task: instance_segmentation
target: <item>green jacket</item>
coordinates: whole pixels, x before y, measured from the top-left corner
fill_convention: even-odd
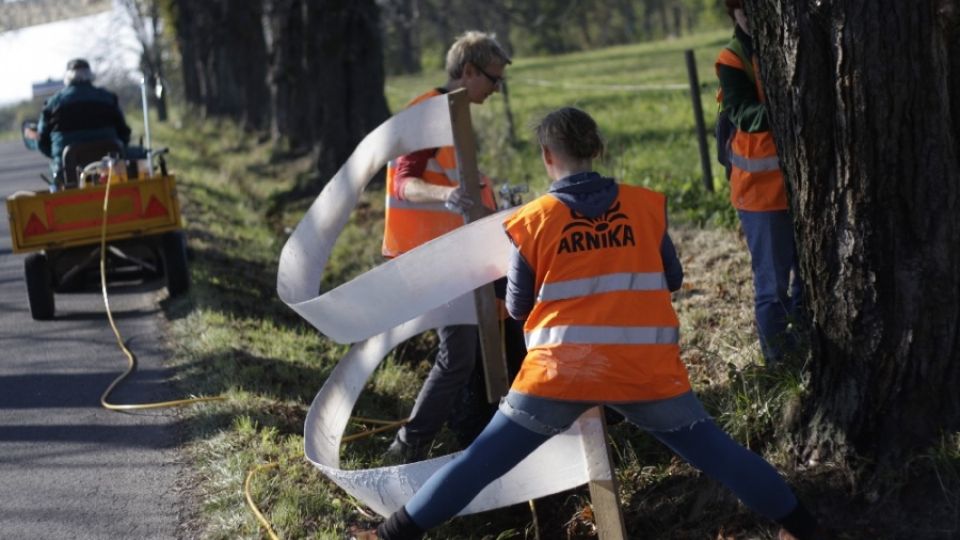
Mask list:
[[[738,129],[752,133],[770,131],[766,108],[758,93],[753,61],[755,57],[751,38],[737,25],[734,35],[725,47],[739,56],[748,70],[741,70],[719,62],[715,65],[722,95],[721,109],[728,112],[729,117]]]
[[[109,139],[117,139],[125,146],[129,143],[131,131],[127,124],[115,94],[86,82],[74,82],[47,100],[42,111],[38,124],[39,141],[38,148],[43,154],[52,159],[51,169],[56,173],[59,168],[63,150],[68,145],[75,142]]]

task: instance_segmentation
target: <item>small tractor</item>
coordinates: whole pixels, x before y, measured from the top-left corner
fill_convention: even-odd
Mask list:
[[[175,178],[168,173],[164,157],[166,150],[151,151],[147,113],[144,106],[146,147],[122,146],[115,140],[93,141],[69,145],[64,149],[62,174],[56,175],[46,190],[14,192],[6,201],[14,253],[27,253],[24,264],[26,286],[31,316],[36,320],[51,320],[55,313],[55,294],[78,289],[100,270],[100,258],[105,257],[107,278],[116,281],[132,277],[147,279],[163,276],[170,297],[180,295],[189,290],[190,278]],[[22,131],[24,143],[28,149],[37,150],[36,123],[24,122]],[[110,187],[106,225],[104,229],[104,199],[108,181]],[[101,238],[105,237],[106,253],[101,254]]]

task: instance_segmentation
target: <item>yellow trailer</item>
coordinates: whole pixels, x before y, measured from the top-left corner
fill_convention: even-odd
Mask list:
[[[55,310],[54,293],[69,291],[84,283],[86,275],[99,272],[104,197],[107,185],[92,183],[86,186],[58,191],[21,191],[7,198],[6,203],[14,253],[27,253],[24,264],[28,297],[32,318],[39,320],[53,319]],[[190,279],[186,255],[186,243],[182,228],[175,176],[160,173],[156,176],[113,183],[110,187],[106,233],[106,267],[109,278],[135,275],[139,279],[164,276],[169,294],[177,297],[189,288]]]
[[[105,185],[99,185],[51,193],[47,191],[18,192],[6,200],[14,253],[66,248],[100,244]],[[106,234],[107,242],[159,234],[181,228],[180,212],[174,175],[136,180],[111,185]]]
[[[84,282],[85,275],[100,271],[102,259],[107,278],[135,274],[138,279],[165,276],[169,296],[177,296],[189,289],[190,279],[175,178],[168,174],[164,157],[167,149],[153,150],[150,137],[146,82],[144,78],[141,85],[146,147],[124,147],[121,141],[111,138],[74,142],[63,149],[60,166],[52,179],[45,179],[50,186],[48,190],[17,192],[6,200],[14,253],[25,253],[25,278],[31,315],[36,320],[53,319],[55,310],[54,293],[72,289]],[[24,121],[21,132],[25,148],[38,151],[40,136],[36,122]],[[104,235],[104,202],[108,179],[110,184],[106,226]],[[159,166],[155,175],[154,159]]]

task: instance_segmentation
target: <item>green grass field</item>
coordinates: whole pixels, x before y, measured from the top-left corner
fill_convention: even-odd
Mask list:
[[[515,145],[510,143],[505,103],[500,94],[491,96],[484,105],[473,107],[474,121],[479,140],[481,169],[491,177],[513,183],[528,183],[534,192],[544,192],[547,184],[530,131],[543,114],[562,106],[574,106],[584,109],[596,119],[607,142],[607,158],[601,166],[602,171],[623,181],[664,191],[671,196],[673,212],[689,221],[730,225],[736,218],[726,202],[727,192],[721,168],[710,153],[717,196],[704,193],[697,141],[684,56],[685,49],[692,49],[697,60],[702,104],[712,152],[713,146],[712,128],[716,115],[714,58],[728,38],[728,31],[716,31],[671,41],[617,47],[553,57],[517,58],[507,70],[510,106],[513,113]],[[430,88],[445,83],[445,72],[437,71],[414,77],[399,77],[388,80],[386,92],[391,110],[399,110],[411,99]]]
[[[186,394],[226,394],[227,401],[185,409],[187,452],[196,465],[191,481],[196,509],[188,523],[190,538],[264,538],[264,532],[244,503],[243,486],[247,473],[257,464],[278,463],[278,467],[257,473],[252,482],[252,495],[281,538],[342,538],[347,527],[372,523],[373,514],[322,476],[303,458],[303,420],[311,399],[347,348],[326,340],[278,300],[275,290],[277,260],[286,237],[311,200],[279,206],[276,201],[310,170],[309,159],[279,159],[269,144],[259,143],[227,123],[172,123],[154,127],[157,145],[172,147],[169,164],[178,177],[189,241],[194,287],[188,297],[164,302],[178,384]],[[735,231],[719,166],[714,166],[718,193],[703,190],[688,91],[662,86],[686,84],[683,49],[696,49],[708,126],[714,122],[712,59],[727,33],[715,32],[681,40],[616,48],[549,58],[518,58],[510,69],[510,101],[516,124],[516,142],[509,142],[504,104],[498,95],[474,111],[483,171],[498,179],[530,184],[531,197],[547,188],[529,126],[544,113],[563,104],[580,106],[595,116],[610,145],[601,172],[669,193],[673,232],[688,277],[674,299],[683,324],[682,345],[691,376],[706,405],[736,438],[780,464],[790,461],[774,436],[782,429],[782,414],[803,395],[805,384],[794,367],[771,373],[753,369],[759,354],[753,329],[748,256]],[[627,525],[632,537],[701,538],[726,534],[770,539],[776,530],[635,428],[619,425],[610,430]],[[431,538],[592,538],[588,491],[580,489],[536,501],[537,525],[526,505],[458,519],[432,533]],[[385,419],[405,417],[434,354],[435,337],[427,335],[405,343],[387,359],[369,383],[354,414]],[[324,287],[339,283],[380,263],[383,191],[370,190],[337,245],[326,272]],[[392,431],[343,446],[342,467],[378,467]],[[440,72],[388,80],[387,94],[392,110],[399,110],[408,99],[445,80]],[[432,452],[436,456],[458,449],[451,434],[443,432]]]

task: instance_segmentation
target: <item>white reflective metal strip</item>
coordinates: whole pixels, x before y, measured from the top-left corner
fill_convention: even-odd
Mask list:
[[[391,196],[386,196],[386,204],[387,208],[396,209],[405,209],[425,211],[442,212],[451,213],[460,215],[458,212],[452,211],[445,207],[444,203],[439,202],[421,203],[398,199]]]
[[[652,344],[674,344],[678,342],[679,330],[675,327],[627,327],[605,326],[557,326],[538,329],[525,333],[525,340],[528,349],[539,346],[564,343],[571,344],[647,345]]]
[[[542,301],[556,300],[586,296],[594,294],[616,291],[639,291],[667,289],[665,275],[661,272],[650,272],[646,273],[620,273],[608,274],[594,277],[543,284],[539,292],[537,300]]]
[[[774,171],[780,168],[779,160],[776,156],[757,159],[749,159],[732,152],[731,151],[730,158],[731,164],[736,167],[747,172],[752,173]]]

